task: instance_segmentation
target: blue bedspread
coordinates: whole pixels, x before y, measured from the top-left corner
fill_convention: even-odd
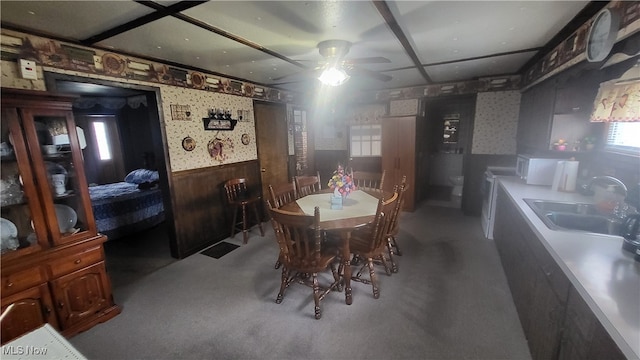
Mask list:
[[[125,182],[93,186],[89,187],[90,197],[98,231],[103,233],[134,224],[139,223],[162,214],[164,210],[161,191],[157,188],[144,190],[140,190],[137,185]]]

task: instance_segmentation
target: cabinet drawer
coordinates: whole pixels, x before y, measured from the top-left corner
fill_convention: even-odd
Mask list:
[[[103,256],[102,255],[101,247],[96,247],[81,253],[71,255],[58,260],[53,261],[48,264],[49,270],[53,278],[58,277],[86,267],[102,260]]]
[[[46,277],[40,266],[13,272],[6,274],[3,270],[2,281],[2,296],[4,297],[42,283],[47,282]]]

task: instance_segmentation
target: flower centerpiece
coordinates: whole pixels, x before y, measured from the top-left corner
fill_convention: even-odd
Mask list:
[[[356,189],[352,178],[349,174],[345,173],[344,168],[340,165],[338,165],[337,170],[333,174],[328,183],[328,187],[333,190],[332,199],[332,209],[342,209],[342,199],[348,195]]]

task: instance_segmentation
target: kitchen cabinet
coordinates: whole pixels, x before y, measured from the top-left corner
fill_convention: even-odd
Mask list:
[[[415,207],[416,169],[416,150],[417,116],[398,116],[396,117],[386,117],[382,119],[382,142],[381,149],[382,155],[381,162],[382,168],[385,172],[384,187],[386,191],[392,191],[394,185],[399,184],[404,176],[406,176],[407,189],[405,194],[403,210],[413,211]]]
[[[496,222],[494,236],[517,310],[530,350],[533,359],[551,359],[556,357],[560,346],[560,336],[564,314],[564,305],[566,301],[568,288],[568,280],[557,280],[559,268],[554,267],[553,259],[546,253],[537,239],[515,207],[508,199],[503,189],[499,188],[496,212]]]
[[[2,88],[1,128],[2,152],[0,157],[1,173],[0,205],[2,221],[2,249],[1,260],[2,282],[2,312],[9,311],[1,326],[3,343],[48,322],[68,337],[119,314],[120,308],[113,302],[110,282],[105,269],[103,244],[107,237],[97,233],[84,172],[82,152],[72,111],[72,97],[22,90],[12,90]]]
[[[626,358],[619,349],[591,311],[582,297],[574,287],[570,290],[567,308],[566,317],[559,358],[563,360],[584,359],[609,359],[613,360]]]
[[[504,190],[501,186],[498,193],[494,238],[521,323],[533,359],[624,359],[624,356],[557,263],[548,252]]]
[[[10,295],[3,291],[2,306],[3,313],[9,305],[13,304],[12,309],[2,321],[1,342],[4,343],[25,333],[37,328],[46,323],[50,323],[57,328],[57,320],[53,311],[53,305],[47,284],[40,284],[26,289]],[[15,283],[11,286],[18,286]]]
[[[517,152],[531,154],[541,150],[546,151],[548,147],[552,124],[555,110],[556,92],[556,83],[554,79],[549,79],[529,89],[522,94],[520,108],[517,132]]]

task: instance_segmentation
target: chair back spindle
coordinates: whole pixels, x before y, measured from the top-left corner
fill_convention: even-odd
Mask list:
[[[296,185],[297,194],[299,198],[319,192],[322,188],[321,183],[319,171],[315,176],[295,176],[294,180]]]

